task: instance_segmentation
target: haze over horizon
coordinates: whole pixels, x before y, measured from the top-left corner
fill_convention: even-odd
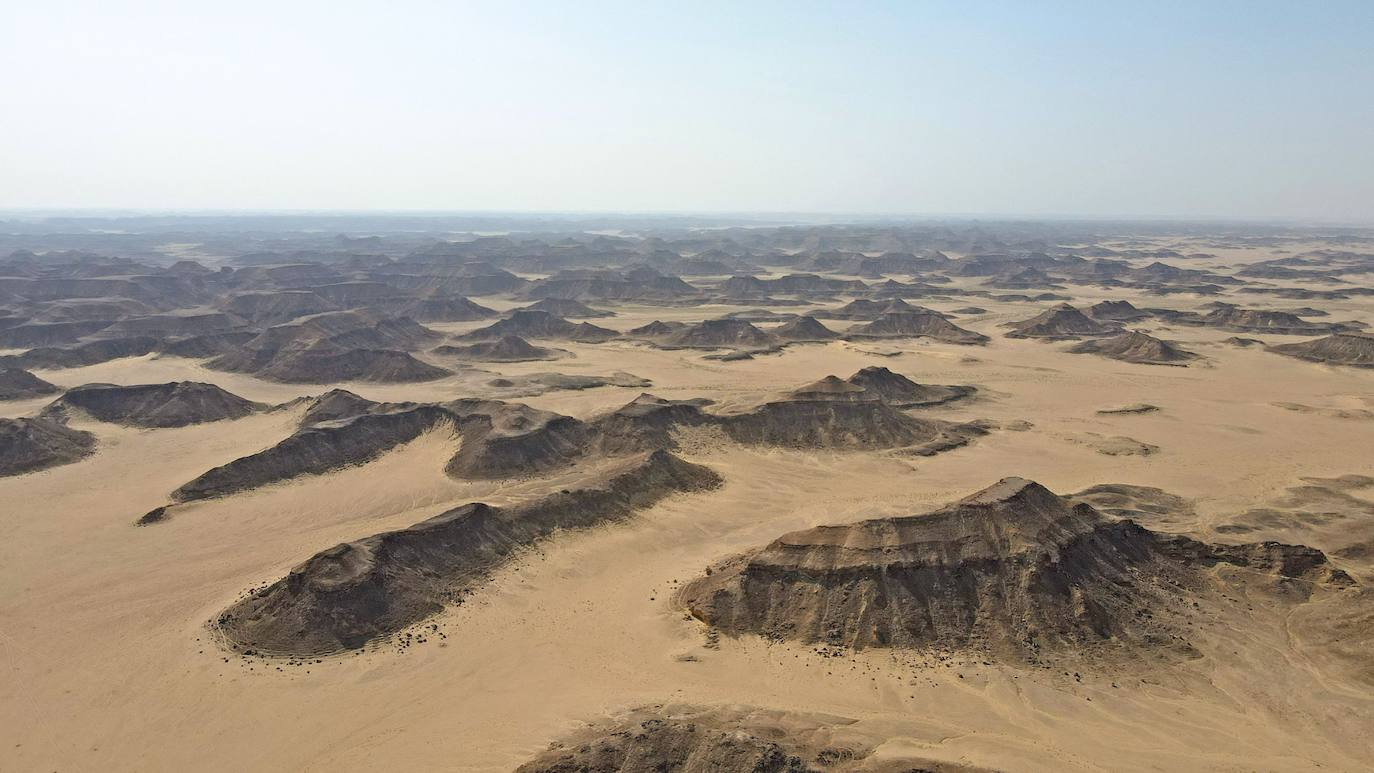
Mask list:
[[[1128,8],[1069,3],[1032,9],[1011,3],[699,6],[690,10],[619,2],[574,8],[544,2],[515,7],[412,2],[273,5],[253,2],[211,9],[156,2],[105,4],[75,0],[7,8],[0,16],[0,66],[17,76],[0,80],[0,97],[11,119],[0,124],[0,209],[359,210],[470,212],[829,213],[997,216],[1234,218],[1366,223],[1374,221],[1374,59],[1368,53],[1374,6],[1357,2],[1160,4]]]

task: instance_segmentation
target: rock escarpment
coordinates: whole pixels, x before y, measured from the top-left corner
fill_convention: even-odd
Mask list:
[[[788,534],[759,550],[730,560],[684,588],[680,599],[693,616],[725,632],[857,647],[894,647],[987,654],[1020,661],[1051,653],[1085,653],[1096,646],[1114,650],[1190,653],[1184,637],[1189,621],[1199,617],[1191,602],[1214,598],[1212,566],[1225,564],[1286,581],[1344,586],[1352,581],[1315,549],[1276,543],[1218,545],[1152,532],[1130,521],[1109,518],[1085,503],[1074,504],[1029,481],[1010,477],[963,500],[927,514],[821,527]]]
[[[44,396],[61,392],[60,388],[20,368],[0,367],[0,401],[25,399]]]
[[[269,654],[316,656],[357,648],[418,622],[460,599],[519,551],[566,529],[585,528],[623,520],[671,495],[712,489],[721,479],[708,468],[685,462],[663,450],[624,461],[587,486],[511,507],[495,507],[480,503],[467,504],[405,529],[384,532],[320,552],[297,567],[284,578],[234,604],[220,616],[216,624],[229,643],[237,649]]]
[[[1045,311],[1029,319],[1007,325],[1010,329],[1006,336],[1010,338],[1032,338],[1050,340],[1073,339],[1086,336],[1107,336],[1121,332],[1118,327],[1112,324],[1105,324],[1087,316],[1071,305],[1065,303]]]
[[[1339,333],[1319,339],[1269,347],[1268,351],[1314,362],[1363,368],[1374,368],[1374,335],[1359,333]]]
[[[79,411],[101,421],[146,428],[170,428],[247,416],[266,406],[242,398],[212,384],[193,382],[174,382],[162,384],[131,385],[89,384],[73,388],[44,409],[46,414],[64,416],[71,411]]]
[[[51,418],[0,418],[0,477],[18,475],[73,463],[82,459],[94,452],[96,445],[95,437],[91,433],[72,429]]]
[[[1126,362],[1140,364],[1183,366],[1198,358],[1197,354],[1183,349],[1173,343],[1159,339],[1139,331],[1132,331],[1104,339],[1085,341],[1068,348],[1069,353],[1094,354]]]

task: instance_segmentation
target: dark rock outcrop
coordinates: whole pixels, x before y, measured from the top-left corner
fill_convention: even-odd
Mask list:
[[[1314,362],[1360,368],[1374,368],[1374,336],[1362,333],[1338,333],[1323,338],[1302,342],[1269,346],[1268,351]]]
[[[412,382],[432,380],[449,375],[449,371],[416,359],[408,352],[434,342],[440,335],[407,318],[392,318],[372,311],[350,311],[324,314],[269,328],[248,341],[206,363],[212,369],[252,374],[265,379],[290,383],[329,383],[345,381]]]
[[[0,367],[0,401],[25,399],[44,396],[61,392],[60,388],[20,368]]]
[[[702,707],[682,705],[640,707],[614,720],[582,729],[516,769],[520,773],[725,773],[733,771],[764,773],[991,773],[983,769],[915,757],[889,750],[881,760],[874,752],[883,739],[851,730],[856,721],[833,716],[817,716],[740,706]]]
[[[1150,313],[1136,307],[1128,301],[1120,300],[1118,301],[1103,301],[1093,305],[1086,310],[1086,314],[1096,320],[1107,322],[1123,322],[1140,320],[1149,317]]]
[[[660,347],[673,348],[714,349],[720,348],[765,349],[779,346],[779,337],[758,328],[748,321],[740,319],[707,320],[676,330],[656,339],[655,343]]]
[[[0,418],[0,477],[17,475],[73,463],[82,459],[94,452],[97,441],[91,433],[72,429],[51,418]]]
[[[880,366],[872,366],[861,369],[845,381],[833,375],[790,393],[793,398],[803,400],[830,400],[848,402],[863,400],[878,400],[900,408],[936,405],[966,397],[977,391],[974,387],[959,385],[928,385],[918,383],[902,375]]]
[[[330,421],[323,418],[264,451],[240,458],[210,470],[178,488],[172,495],[173,501],[184,502],[221,496],[286,480],[305,474],[320,474],[347,466],[370,461],[386,451],[412,440],[451,416],[438,406],[417,406],[402,409],[362,414]]]
[[[800,316],[789,320],[769,331],[773,335],[784,341],[793,342],[814,342],[834,340],[840,338],[840,334],[827,328],[815,318],[810,316]]]
[[[763,549],[729,560],[684,588],[679,598],[694,616],[725,632],[857,647],[897,647],[984,654],[1029,661],[1050,653],[1088,654],[1090,649],[1190,656],[1185,637],[1190,622],[1205,619],[1192,602],[1223,603],[1208,568],[1222,563],[1251,570],[1274,581],[1341,586],[1353,582],[1313,548],[1272,543],[1220,546],[1153,532],[1130,521],[1110,519],[1085,503],[1074,504],[1029,481],[1011,477],[967,498],[927,514],[820,527],[785,535]]]
[[[464,346],[440,346],[433,350],[435,354],[458,357],[465,360],[485,362],[517,362],[551,360],[567,356],[566,352],[556,349],[536,346],[517,336],[511,335],[492,341],[484,341]]]
[[[459,336],[459,340],[474,341],[498,340],[508,336],[540,339],[563,340],[585,343],[599,343],[619,337],[619,332],[587,323],[572,323],[546,311],[536,310],[516,310],[507,317],[488,326]]]
[[[551,297],[546,298],[524,307],[520,310],[542,311],[566,319],[606,318],[616,316],[613,311],[593,309],[577,300]]]
[[[1349,326],[1338,323],[1320,323],[1307,321],[1289,312],[1246,309],[1233,306],[1224,306],[1208,313],[1197,320],[1197,324],[1237,332],[1295,335],[1318,335],[1348,331]]]
[[[1094,354],[1130,363],[1158,365],[1186,366],[1188,362],[1198,359],[1198,355],[1183,349],[1173,343],[1159,339],[1139,331],[1132,331],[1104,339],[1084,341],[1067,349],[1068,352],[1080,354]]]
[[[270,654],[318,656],[357,648],[418,622],[472,591],[517,552],[562,531],[619,522],[671,495],[715,488],[722,481],[711,469],[688,463],[662,450],[621,462],[590,485],[511,507],[494,507],[479,502],[465,505],[404,529],[386,532],[325,550],[293,569],[288,576],[234,604],[217,619],[220,631],[234,648]]]
[[[63,417],[72,411],[79,411],[101,421],[146,428],[170,428],[243,417],[266,407],[228,392],[213,384],[194,382],[174,382],[172,383],[135,385],[89,384],[72,388],[44,409],[44,415]]]
[[[941,315],[927,311],[886,312],[867,324],[856,326],[847,331],[846,337],[852,339],[889,338],[928,338],[947,343],[970,345],[985,344],[989,339],[985,335],[956,326]]]
[[[1114,325],[1102,324],[1084,314],[1070,304],[1061,304],[1027,320],[1009,324],[1010,330],[1006,335],[1011,338],[1033,338],[1051,340],[1073,339],[1086,336],[1105,336],[1120,333],[1120,328]]]

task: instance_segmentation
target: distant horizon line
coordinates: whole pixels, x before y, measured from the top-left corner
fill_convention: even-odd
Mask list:
[[[740,210],[616,210],[446,209],[332,208],[270,208],[64,207],[0,207],[0,218],[20,217],[27,218],[82,217],[103,218],[165,216],[176,217],[216,216],[229,217],[353,216],[458,217],[508,217],[517,219],[535,217],[590,218],[711,218],[787,220],[829,220],[834,224],[862,221],[937,221],[1124,222],[1294,225],[1299,226],[1374,227],[1374,220],[1316,219],[1282,215],[1129,214],[975,212],[838,211]]]

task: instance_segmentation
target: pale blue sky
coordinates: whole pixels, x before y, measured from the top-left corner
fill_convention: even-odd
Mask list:
[[[0,2],[0,207],[293,208],[616,211],[806,211],[929,214],[1247,217],[1374,221],[1374,2],[754,3],[165,2]]]

